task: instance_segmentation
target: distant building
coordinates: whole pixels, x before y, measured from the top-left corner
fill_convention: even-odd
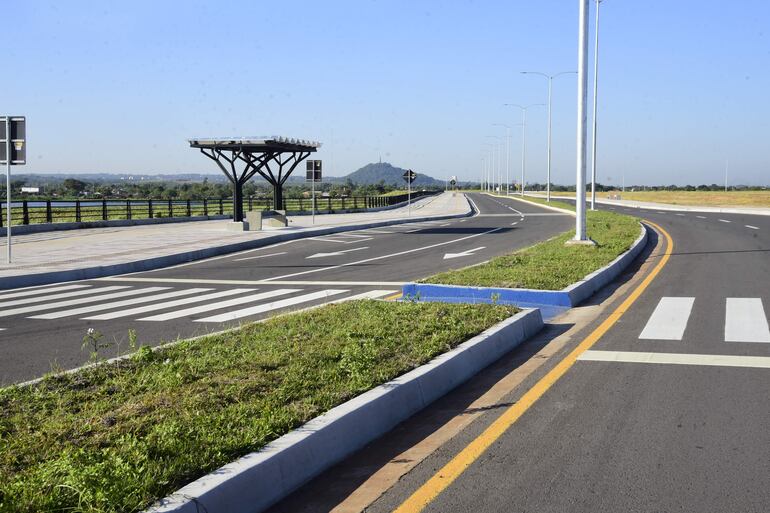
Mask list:
[[[36,194],[40,193],[40,188],[38,187],[21,187],[21,192],[24,193],[29,193]]]

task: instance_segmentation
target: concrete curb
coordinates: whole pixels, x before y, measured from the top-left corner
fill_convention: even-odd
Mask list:
[[[468,287],[464,286],[412,283],[405,284],[401,289],[404,296],[422,301],[437,301],[457,303],[489,303],[508,304],[524,307],[534,307],[547,309],[549,314],[576,306],[617,277],[643,250],[647,243],[649,227],[641,223],[641,233],[628,250],[600,269],[588,275],[581,280],[559,291],[528,289],[496,288],[488,287]]]
[[[524,311],[494,326],[426,364],[338,406],[269,444],[260,451],[249,454],[189,484],[150,508],[145,513],[256,512],[262,511],[323,471],[351,454],[459,385],[542,329],[543,323],[539,309]]]
[[[271,245],[276,243],[303,238],[364,229],[423,221],[469,217],[475,214],[475,208],[468,202],[469,208],[468,212],[458,214],[412,217],[404,219],[394,219],[320,228],[305,228],[294,231],[280,233],[255,240],[229,244],[191,251],[184,252],[111,265],[5,277],[0,278],[0,289],[8,289],[77,280],[90,279],[129,273],[147,271],[217,256]]]

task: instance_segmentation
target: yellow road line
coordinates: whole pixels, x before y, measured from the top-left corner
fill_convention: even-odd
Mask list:
[[[400,291],[396,293],[391,295],[384,298],[386,301],[390,301],[395,300],[401,297],[402,295],[402,291],[401,293]]]
[[[544,376],[513,405],[508,409],[476,438],[418,489],[394,511],[398,513],[416,513],[421,511],[452,483],[520,418],[542,395],[567,372],[581,354],[592,347],[620,318],[628,310],[665,266],[673,251],[674,244],[670,235],[656,223],[645,221],[664,235],[667,241],[667,248],[659,263],[629,296],[592,332],[571,352]]]

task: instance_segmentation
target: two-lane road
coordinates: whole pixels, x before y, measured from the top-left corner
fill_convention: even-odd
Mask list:
[[[646,269],[653,281],[638,279],[609,306],[606,312],[584,329],[547,367],[499,401],[505,407],[491,411],[416,467],[366,511],[398,511],[465,512],[609,512],[628,511],[651,512],[690,511],[729,512],[766,512],[770,503],[770,363],[770,217],[742,215],[628,209],[601,206],[620,212],[638,215],[662,227],[659,239],[664,247],[670,233],[669,255],[654,256]],[[571,351],[577,351],[577,362],[565,357]],[[496,420],[496,428],[485,431]]]
[[[152,345],[182,337],[199,335],[270,316],[331,301],[362,297],[387,297],[400,291],[401,284],[439,272],[474,264],[545,239],[571,228],[572,218],[532,205],[520,204],[483,195],[470,195],[479,213],[473,217],[440,221],[418,222],[303,239],[148,272],[0,292],[0,385],[34,378],[50,370],[53,362],[65,369],[81,365],[88,357],[81,349],[81,340],[90,327],[104,335],[104,340],[115,345],[103,353],[108,357],[127,350],[128,329],[135,329],[140,343]]]

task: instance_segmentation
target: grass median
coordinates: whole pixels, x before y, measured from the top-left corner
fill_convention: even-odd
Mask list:
[[[74,511],[93,512],[136,512],[193,480],[264,445],[336,405],[416,367],[516,313],[517,309],[498,305],[472,305],[371,301],[343,302],[250,325],[234,331],[179,343],[153,352],[142,347],[132,358],[87,368],[73,374],[51,375],[35,386],[0,388],[0,512]]]
[[[567,246],[565,242],[574,237],[574,231],[566,232],[549,240],[507,255],[494,258],[488,262],[463,269],[436,274],[421,281],[425,283],[483,287],[522,288],[545,290],[560,290],[608,264],[621,254],[629,249],[640,233],[639,221],[633,217],[605,211],[587,211],[587,235],[596,242],[596,246]],[[549,205],[574,211],[574,205],[553,201]],[[534,198],[526,200],[547,205],[545,200]]]

